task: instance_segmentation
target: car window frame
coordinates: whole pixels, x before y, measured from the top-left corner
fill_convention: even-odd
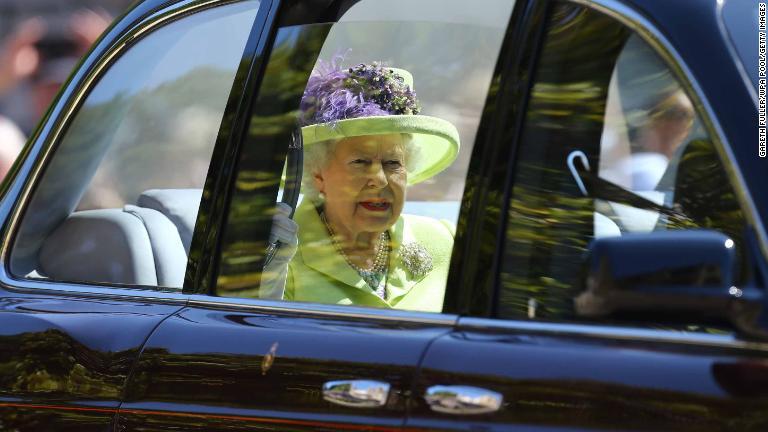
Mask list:
[[[545,27],[547,3],[530,0],[519,0],[515,5],[492,81],[499,87],[496,94],[489,93],[484,114],[481,120],[473,151],[461,204],[443,309],[462,315],[490,317],[495,307],[501,259],[499,255],[506,230],[506,217],[504,213],[511,191],[510,184],[531,88],[532,78]],[[486,186],[477,191],[470,189],[470,175],[473,183]],[[494,248],[489,247],[488,238],[495,239]],[[490,209],[495,208],[502,210],[496,213]]]
[[[492,259],[495,253],[483,253],[485,260],[479,265],[474,261],[478,245],[475,241],[470,228],[476,220],[484,222],[484,228],[498,238],[500,218],[488,221],[485,203],[489,196],[494,196],[497,203],[501,203],[499,191],[503,190],[506,180],[508,158],[499,158],[499,151],[505,152],[509,150],[500,134],[493,132],[492,124],[507,124],[506,117],[509,105],[505,102],[511,95],[519,101],[527,89],[510,85],[507,90],[488,93],[473,149],[466,177],[472,177],[474,182],[485,187],[490,183],[496,188],[492,191],[468,192],[466,185],[462,197],[445,297],[442,313],[413,312],[420,323],[424,320],[423,315],[440,316],[453,316],[467,312],[465,299],[482,298],[481,302],[483,309],[490,305],[493,292],[493,277],[488,278],[482,285],[474,283],[474,270]],[[220,235],[213,261],[207,264],[210,270],[198,272],[206,278],[195,285],[195,301],[205,304],[256,306],[261,305],[269,310],[274,309],[306,311],[315,307],[319,310],[331,309],[341,312],[360,307],[331,305],[290,301],[229,297],[218,297],[215,292],[219,271],[215,257],[221,255],[224,240]],[[530,30],[541,24],[518,29],[527,21],[527,17],[538,9],[542,3],[532,0],[515,0],[502,42],[491,82],[511,84],[514,80],[507,79],[512,60],[519,61],[520,41],[529,36]],[[263,39],[272,44],[279,29],[286,26],[328,23],[330,18],[335,22],[335,15],[349,8],[359,0],[353,2],[341,0],[333,3],[340,6],[322,15],[315,13],[291,14],[281,10],[276,24],[270,28],[270,35]],[[379,311],[374,308],[363,308],[362,316],[386,316],[386,310]],[[461,284],[465,279],[473,282]],[[234,182],[236,171],[230,181]],[[522,112],[516,103],[517,112]],[[463,259],[464,255],[474,259]],[[229,195],[227,205],[232,201]],[[224,210],[220,215],[226,217]]]
[[[768,262],[768,244],[765,229],[762,225],[744,175],[740,169],[728,139],[719,123],[712,107],[695,76],[669,38],[654,24],[638,11],[618,0],[557,0],[566,3],[571,3],[600,13],[622,25],[639,37],[659,56],[691,100],[704,129],[713,145],[736,194],[738,202],[744,212],[748,233],[745,247],[749,255],[747,259],[751,266],[754,261],[758,261],[757,265]],[[530,322],[516,318],[499,318],[495,300],[490,309],[483,314],[473,315],[473,318],[489,317],[496,321],[509,324]],[[601,323],[573,322],[529,321],[534,325],[561,326],[565,329],[578,324],[585,326],[597,326],[607,329],[614,328]],[[496,299],[501,291],[501,264],[504,259],[504,248],[497,248],[495,280],[494,291]],[[516,155],[510,167],[510,180],[507,185],[506,195],[509,199],[504,203],[503,212],[506,226],[515,172]],[[549,0],[548,5],[553,6],[555,1]],[[519,146],[520,142],[515,142],[514,147]],[[659,330],[673,332],[677,330]],[[636,329],[628,324],[629,328]],[[616,329],[623,328],[617,325]]]
[[[160,0],[141,3],[116,20],[79,64],[62,88],[20,156],[15,168],[13,181],[4,183],[0,205],[0,214],[5,218],[2,233],[3,243],[0,247],[0,282],[5,290],[33,293],[84,294],[105,298],[148,297],[160,302],[185,303],[188,296],[178,289],[157,286],[123,285],[84,281],[53,281],[29,279],[13,275],[10,270],[11,252],[23,218],[46,169],[87,97],[117,59],[130,50],[135,43],[170,24],[189,15],[239,2],[241,0],[181,0],[171,4]],[[223,115],[225,119],[241,108],[239,103],[231,104],[232,97],[245,93],[241,88],[249,86],[253,77],[249,74],[259,42],[266,24],[266,19],[276,0],[261,0],[242,54]],[[215,156],[222,142],[229,142],[230,129],[220,126],[213,151]],[[206,179],[206,185],[212,174],[218,172],[223,161],[212,157]]]

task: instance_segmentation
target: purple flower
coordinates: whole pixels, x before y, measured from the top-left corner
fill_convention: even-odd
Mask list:
[[[340,68],[343,56],[337,55],[329,62],[320,61],[310,76],[300,104],[300,121],[303,126],[320,123],[331,123],[344,119],[385,115],[402,115],[419,114],[420,107],[414,91],[405,83],[403,78],[390,69],[376,62],[369,65],[363,64],[347,68]]]

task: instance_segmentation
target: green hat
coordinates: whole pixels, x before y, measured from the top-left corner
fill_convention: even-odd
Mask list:
[[[361,136],[402,133],[410,134],[412,139],[409,145],[417,145],[420,150],[418,159],[409,171],[408,184],[415,184],[434,176],[449,166],[457,157],[460,145],[458,130],[448,121],[435,117],[419,115],[420,107],[413,90],[413,76],[405,70],[385,67],[376,63],[341,69],[335,61],[328,64],[320,63],[311,76],[301,103],[301,116],[303,143],[307,147],[318,142]]]

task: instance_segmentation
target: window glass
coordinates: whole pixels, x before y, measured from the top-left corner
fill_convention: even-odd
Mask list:
[[[217,289],[219,295],[433,311],[442,311],[442,302],[467,168],[505,30],[512,11],[513,1],[467,2],[450,1],[394,2],[360,1],[333,23],[280,28],[252,120],[252,142],[245,145],[224,240]],[[280,178],[289,143],[296,143],[296,133],[302,138],[301,188],[294,188],[297,170],[289,150],[284,179]],[[275,212],[275,200],[288,204],[286,215],[295,209],[291,222]],[[271,256],[270,237],[281,242],[277,253]],[[285,103],[276,108],[276,99]]]
[[[758,2],[747,2],[736,0],[728,0],[721,10],[721,17],[728,35],[734,46],[747,74],[751,80],[754,89],[757,89],[758,84],[759,34],[759,7]]]
[[[694,260],[682,265],[683,259],[662,254],[676,246],[676,238],[663,234],[682,229],[694,233],[720,233],[734,244],[735,264],[719,268],[723,281],[733,271],[733,285],[742,284],[748,276],[744,264],[744,218],[724,168],[688,94],[666,64],[647,43],[610,18],[585,8],[560,3],[552,12],[533,89],[516,166],[510,204],[498,308],[500,317],[546,319],[623,320],[655,324],[671,322],[696,328],[709,320],[692,315],[665,316],[664,305],[653,309],[654,300],[667,299],[667,307],[679,298],[671,294],[691,281],[683,277],[675,279],[676,271],[687,274],[699,271],[704,281],[708,267]],[[616,286],[607,292],[593,293],[592,287],[604,287],[597,279],[595,244],[624,238],[610,258],[610,277],[616,277]],[[665,272],[641,280],[644,264],[660,266]],[[641,253],[629,241],[655,241],[654,246]],[[729,286],[722,287],[722,298],[726,300]],[[619,280],[621,271],[634,276]],[[642,289],[657,290],[657,298]]]
[[[193,14],[158,29],[140,40],[116,60],[89,93],[62,138],[25,214],[12,256],[12,272],[18,276],[56,280],[175,287],[182,287],[188,249],[209,162],[227,100],[259,5],[259,1],[243,1]]]

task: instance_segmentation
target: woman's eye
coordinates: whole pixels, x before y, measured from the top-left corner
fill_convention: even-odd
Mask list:
[[[359,164],[368,164],[369,162],[368,160],[364,159],[355,159],[350,163],[358,165]]]
[[[386,161],[385,164],[386,165],[390,167],[397,168],[401,167],[402,165],[401,161],[397,160],[388,160],[390,161]]]

